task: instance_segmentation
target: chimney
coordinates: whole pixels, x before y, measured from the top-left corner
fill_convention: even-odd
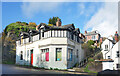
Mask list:
[[[115,42],[118,42],[119,38],[118,40],[119,36],[117,32],[116,30],[115,35]]]
[[[58,18],[56,24],[56,26],[59,26],[57,27],[61,26],[61,22],[62,24],[61,19]]]
[[[100,41],[101,44],[103,42],[103,38],[101,36]]]
[[[36,26],[36,30],[38,31],[38,26]]]
[[[87,34],[87,31],[85,29],[85,34]]]

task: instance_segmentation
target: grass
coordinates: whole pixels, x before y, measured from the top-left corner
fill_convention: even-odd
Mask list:
[[[84,72],[87,72],[89,74],[93,74],[93,73],[97,74],[97,72],[95,71],[91,71],[87,68],[91,65],[90,64],[89,62],[85,68],[84,67]],[[91,60],[90,59],[90,61],[91,61]]]
[[[16,64],[14,62],[10,61],[2,61],[2,64]]]

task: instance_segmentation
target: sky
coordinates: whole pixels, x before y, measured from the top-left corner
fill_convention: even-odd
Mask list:
[[[107,37],[111,35],[114,35],[115,31],[119,30],[118,29],[118,3],[116,2],[2,2],[2,28],[4,29],[5,27],[11,23],[13,23],[17,21],[25,22],[29,23],[30,22],[35,22],[38,26],[40,23],[44,23],[48,24],[49,18],[55,17],[59,17],[61,19],[62,23],[62,25],[65,25],[74,23],[75,27],[80,29],[80,32],[83,33],[84,33],[85,30],[90,31],[98,30],[98,31],[101,35],[102,36]],[[2,30],[2,29],[0,29],[0,33]]]

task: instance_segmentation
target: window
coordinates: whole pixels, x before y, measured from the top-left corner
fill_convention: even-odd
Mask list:
[[[65,37],[65,34],[63,29],[63,37]]]
[[[62,57],[61,59],[61,54],[62,48],[56,48],[56,61],[61,61]]]
[[[49,61],[49,49],[48,48],[46,49],[41,49],[41,53],[42,51],[41,55],[42,53],[42,60],[40,61]]]
[[[52,29],[51,32],[51,37],[53,37],[52,34]]]
[[[119,57],[120,57],[120,52],[118,51],[116,51],[116,56]]]
[[[108,50],[108,45],[105,45],[105,50]]]
[[[116,64],[116,67],[119,68],[120,68],[120,64]]]
[[[74,40],[74,36],[72,32],[71,35],[71,39]]]
[[[29,42],[32,42],[32,36],[30,34],[29,38]]]
[[[95,39],[95,36],[92,36],[92,39]]]
[[[78,49],[77,52],[77,56],[76,56],[78,59]]]
[[[80,41],[79,40],[79,36],[77,36],[77,40],[78,44]]]
[[[110,56],[108,56],[108,59],[110,59]]]
[[[23,36],[21,36],[21,44],[23,44]]]
[[[73,50],[69,48],[68,49],[68,61],[72,61]]]
[[[27,50],[27,57],[29,57],[29,50]]]
[[[42,32],[42,37],[44,37],[44,32]]]
[[[23,51],[21,51],[20,54],[20,60],[23,60]]]

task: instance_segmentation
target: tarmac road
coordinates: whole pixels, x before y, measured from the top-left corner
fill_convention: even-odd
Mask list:
[[[42,75],[43,76],[43,74],[48,76],[52,75],[53,76],[91,76],[89,75],[75,74],[73,72],[73,74],[61,72],[59,71],[50,70],[38,69],[28,68],[20,67],[15,65],[1,64],[0,63],[0,68],[2,68],[2,76],[37,76],[35,75],[39,76]],[[2,66],[1,67],[1,65],[2,65]]]

